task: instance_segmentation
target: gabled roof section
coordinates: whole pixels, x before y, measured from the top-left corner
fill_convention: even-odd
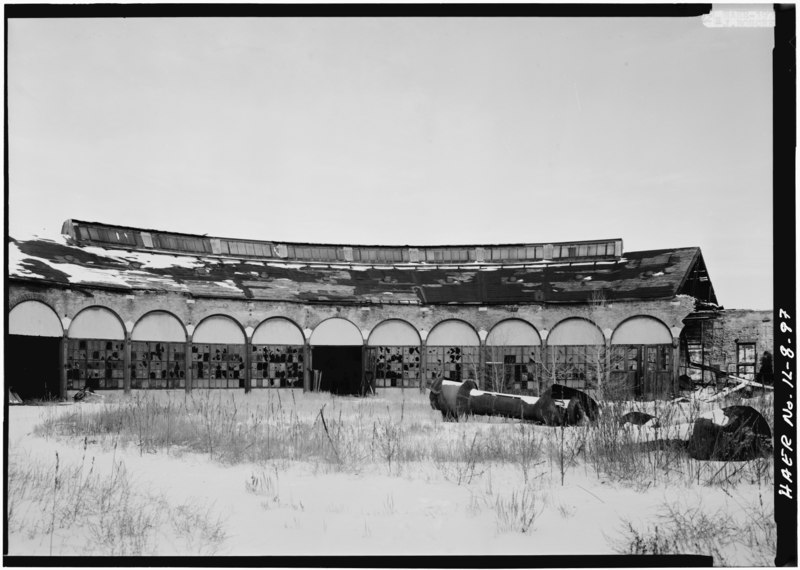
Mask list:
[[[717,304],[716,296],[702,254],[698,248],[696,256],[691,265],[690,269],[685,275],[679,289],[679,294],[691,296],[703,303]]]
[[[551,261],[523,264],[403,264],[397,265],[327,264],[217,256],[206,254],[184,255],[79,245],[63,237],[56,239],[9,240],[9,271],[11,280],[126,291],[141,290],[183,293],[189,296],[252,299],[306,303],[376,304],[499,304],[588,303],[600,293],[608,300],[638,300],[670,298],[683,293],[714,297],[698,247],[624,253],[622,257],[611,260],[573,262]]]

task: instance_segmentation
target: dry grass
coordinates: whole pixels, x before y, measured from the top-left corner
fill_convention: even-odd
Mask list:
[[[35,430],[42,437],[95,442],[101,447],[132,447],[140,453],[200,453],[225,464],[247,463],[257,466],[243,485],[267,510],[288,507],[297,514],[303,511],[302,501],[281,497],[281,470],[293,461],[311,465],[314,473],[382,473],[397,478],[430,466],[435,478],[470,490],[469,512],[492,511],[498,533],[531,533],[547,504],[543,481],[548,472],[554,484],[566,485],[574,472],[644,491],[654,486],[712,486],[734,496],[738,484],[753,484],[769,493],[773,483],[771,458],[736,463],[702,462],[689,459],[682,444],[668,443],[680,437],[680,424],[689,425],[702,412],[725,404],[605,403],[599,421],[571,428],[536,426],[502,418],[466,417],[460,423],[442,422],[440,413],[430,408],[427,395],[416,391],[388,391],[376,398],[337,397],[324,393],[301,393],[286,389],[254,392],[204,390],[192,393],[142,392],[103,403],[72,406],[67,413],[52,414]],[[61,465],[56,475],[54,465],[11,465],[9,473],[9,524],[12,529],[51,537],[71,525],[90,525],[97,553],[128,554],[152,551],[154,533],[170,531],[190,552],[210,553],[224,542],[224,522],[214,519],[209,509],[189,506],[165,508],[164,497],[135,494],[121,465],[110,479],[98,481],[90,459],[80,465]],[[745,517],[738,521],[719,513],[665,506],[656,527],[623,527],[618,551],[638,553],[698,552],[704,554],[723,552],[725,548],[751,548],[759,561],[774,547],[775,528],[770,516],[771,503],[741,507]],[[617,418],[633,408],[659,416],[662,426],[650,434],[643,428],[621,429]],[[512,466],[523,485],[493,489],[492,471]],[[741,402],[759,409],[772,427],[771,395]],[[20,512],[33,508],[53,514],[50,526]],[[393,496],[387,494],[380,512],[390,514],[397,511]],[[571,508],[553,503],[562,520],[574,516]],[[688,538],[695,539],[694,550],[686,551]],[[722,517],[714,535],[713,517]],[[736,540],[728,528],[736,529]]]
[[[84,455],[79,463],[66,463],[56,454],[51,462],[9,460],[7,492],[8,500],[8,533],[17,533],[29,539],[46,539],[45,554],[60,554],[65,542],[80,536],[88,537],[78,550],[87,554],[118,556],[155,554],[159,536],[168,533],[183,553],[214,554],[225,539],[224,521],[210,515],[209,509],[195,504],[172,506],[160,495],[141,491],[133,485],[122,462],[114,461],[109,475],[101,475],[95,464],[95,458],[86,458],[87,440],[84,440]],[[88,532],[75,532],[84,527]]]
[[[641,528],[630,521],[623,521],[623,539],[615,541],[618,552],[624,554],[695,554],[712,555],[716,566],[772,566],[776,543],[776,527],[773,509],[765,505],[760,493],[757,499],[748,501],[731,495],[731,499],[740,507],[737,517],[726,510],[707,511],[702,504],[691,505],[664,502],[658,515],[658,522]]]

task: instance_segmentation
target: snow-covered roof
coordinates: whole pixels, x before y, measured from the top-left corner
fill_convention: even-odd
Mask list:
[[[360,264],[323,264],[235,258],[216,255],[175,255],[166,253],[79,245],[62,235],[55,239],[9,239],[9,279],[69,286],[96,287],[119,290],[146,290],[182,293],[197,297],[218,297],[307,303],[384,304],[508,304],[589,302],[601,291],[607,301],[670,298],[682,293],[693,294],[687,287],[702,260],[699,248],[693,247],[627,253],[615,261],[497,265],[447,265],[415,264],[367,266]]]

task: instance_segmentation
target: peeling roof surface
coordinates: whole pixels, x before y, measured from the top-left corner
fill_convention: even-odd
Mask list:
[[[307,303],[478,304],[572,303],[591,301],[594,292],[602,291],[607,300],[641,300],[673,297],[678,294],[700,255],[698,247],[632,252],[615,261],[569,263],[553,262],[507,266],[452,266],[420,264],[400,267],[380,267],[291,263],[208,256],[180,255],[76,245],[61,236],[56,240],[37,238],[22,240],[9,239],[9,278],[36,282],[127,290],[145,290],[184,293],[199,297],[219,297]]]

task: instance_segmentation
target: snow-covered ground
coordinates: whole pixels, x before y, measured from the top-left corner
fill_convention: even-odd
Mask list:
[[[62,479],[72,472],[82,481],[108,481],[123,471],[131,489],[124,499],[143,513],[155,510],[145,523],[153,526],[137,545],[143,555],[218,554],[222,555],[469,554],[610,554],[631,552],[630,545],[638,535],[641,553],[647,553],[657,525],[662,539],[683,545],[684,553],[716,555],[716,565],[769,565],[774,554],[774,528],[761,519],[772,515],[772,481],[743,477],[734,484],[707,484],[711,473],[726,466],[707,462],[700,466],[698,480],[658,472],[634,485],[598,473],[578,452],[569,454],[563,476],[558,451],[567,448],[582,428],[567,428],[562,446],[559,429],[528,425],[530,440],[549,448],[525,465],[523,461],[399,461],[368,461],[346,468],[312,458],[297,461],[278,459],[225,465],[200,453],[171,449],[142,452],[135,445],[113,446],[111,439],[36,435],[33,428],[45,420],[125,403],[123,394],[108,394],[103,403],[9,407],[9,468],[43,478],[47,496],[13,492],[20,484],[10,485],[9,555],[63,555],[116,554],[124,541],[104,533],[102,526],[117,528],[90,508],[70,519],[57,508],[68,503],[64,486],[54,489],[56,454]],[[497,418],[473,418],[468,422],[446,423],[428,406],[427,395],[412,391],[384,391],[378,399],[328,398],[327,417],[343,412],[344,420],[375,422],[384,410],[397,423],[402,398],[408,438],[437,438],[456,448],[457,442],[482,436],[513,437],[522,432],[518,423]],[[722,537],[718,540],[669,534],[670,525],[680,520],[680,512],[686,527],[696,524],[695,535],[708,531],[708,521],[717,521]],[[275,396],[264,391],[245,396],[236,391],[237,406],[250,405],[249,413],[265,413]],[[635,433],[647,433],[650,428],[628,428]],[[179,392],[155,397],[182,398]],[[297,399],[321,397],[297,393]]]

